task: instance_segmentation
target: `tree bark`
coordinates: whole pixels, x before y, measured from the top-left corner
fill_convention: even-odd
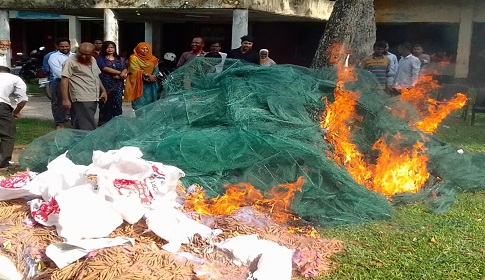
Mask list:
[[[337,61],[342,61],[348,54],[350,55],[349,64],[354,64],[367,55],[372,53],[372,47],[376,39],[376,29],[374,5],[373,0],[336,0],[330,17],[326,25],[324,33],[320,41],[310,68],[315,68],[330,67],[335,65]],[[334,50],[332,56],[332,45]]]

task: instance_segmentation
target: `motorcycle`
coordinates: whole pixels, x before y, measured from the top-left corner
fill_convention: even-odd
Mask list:
[[[163,60],[157,65],[159,72],[156,78],[157,78],[158,90],[158,98],[160,99],[162,96],[163,89],[163,85],[171,78],[170,73],[174,71],[176,67],[176,55],[172,53],[169,52],[164,54]]]
[[[42,69],[41,71],[42,64],[43,52],[46,47],[41,47],[35,50],[34,50],[27,56],[20,52],[16,55],[22,58],[14,63],[13,72],[16,76],[17,75],[23,79],[26,83],[30,83],[33,78],[45,78],[45,75],[42,75]]]

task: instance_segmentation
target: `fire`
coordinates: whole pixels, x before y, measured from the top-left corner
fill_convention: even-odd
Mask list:
[[[418,141],[413,146],[412,151],[406,151],[402,152],[398,147],[388,146],[384,142],[382,137],[373,145],[373,149],[381,151],[373,170],[374,175],[371,189],[382,194],[389,196],[399,192],[410,192],[415,193],[425,184],[429,177],[429,173],[427,172],[426,165],[428,158],[424,153],[426,149],[423,143]],[[393,139],[400,139],[399,135]]]
[[[401,92],[401,99],[408,102],[420,113],[423,118],[421,121],[416,122],[415,126],[423,132],[432,133],[436,130],[439,124],[454,110],[460,109],[466,104],[467,98],[464,94],[458,93],[456,95],[450,102],[439,102],[431,97],[431,93],[438,90],[441,87],[435,79],[431,76],[420,76],[417,83],[414,87],[407,89],[403,89]]]
[[[381,138],[373,145],[373,149],[379,150],[380,154],[374,164],[367,161],[365,156],[358,150],[352,138],[353,130],[358,129],[357,124],[363,120],[357,113],[355,109],[361,93],[345,89],[345,84],[355,80],[356,76],[353,68],[343,67],[342,63],[338,63],[338,77],[337,86],[334,91],[334,102],[330,103],[325,98],[326,110],[321,120],[320,127],[326,129],[325,139],[335,148],[329,157],[346,168],[353,179],[357,182],[364,185],[369,189],[379,192],[387,196],[402,192],[417,192],[425,183],[429,177],[426,167],[428,157],[424,154],[425,148],[423,143],[419,142],[415,143],[411,150],[402,149],[395,143],[399,143],[400,135],[396,135],[393,142],[389,145]],[[429,77],[423,77],[423,87],[418,90],[403,92],[403,99],[418,105],[428,91],[437,87],[437,83]]]
[[[439,104],[436,100],[429,99],[430,104],[428,107],[429,115],[424,118],[423,120],[418,122],[415,126],[422,131],[429,133],[433,133],[437,128],[439,124],[444,119],[454,110],[462,108],[467,102],[467,97],[461,93],[457,93],[455,98],[448,102]]]
[[[224,186],[227,192],[223,195],[210,199],[205,198],[205,193],[201,188],[190,194],[184,204],[184,208],[190,211],[195,211],[202,214],[213,215],[230,215],[236,210],[244,206],[252,206],[259,211],[270,214],[276,221],[285,222],[290,219],[297,220],[298,218],[291,214],[290,205],[295,193],[301,191],[302,186],[305,182],[304,177],[299,177],[296,182],[281,184],[271,189],[270,194],[271,198],[265,198],[260,191],[256,189],[250,184],[245,182]]]

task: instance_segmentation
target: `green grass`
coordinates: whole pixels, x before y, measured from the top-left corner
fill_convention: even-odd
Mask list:
[[[321,229],[320,234],[326,238],[334,238],[344,241],[346,248],[344,252],[334,256],[334,260],[338,266],[330,274],[317,279],[431,279],[435,280],[444,279],[485,279],[485,202],[485,192],[483,193],[465,193],[458,195],[458,199],[449,212],[442,214],[432,214],[426,206],[418,203],[395,208],[393,218],[388,221],[382,221],[356,226],[349,226],[325,229]],[[485,115],[478,115],[474,126],[470,126],[470,117],[465,122],[459,117],[459,113],[454,113],[443,122],[436,134],[440,138],[449,143],[467,150],[485,152]]]
[[[44,90],[43,88],[39,88],[39,86],[37,82],[37,79],[33,79],[30,83],[27,83],[27,93],[30,95],[42,95],[44,94]]]
[[[29,118],[21,118],[17,120],[16,119],[17,134],[15,142],[16,146],[21,145],[27,145],[31,143],[34,139],[38,137],[46,134],[49,132],[54,130],[53,120],[45,120]]]

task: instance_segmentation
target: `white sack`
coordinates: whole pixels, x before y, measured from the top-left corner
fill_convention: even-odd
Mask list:
[[[177,253],[180,248],[181,244],[188,244],[193,236],[197,233],[203,238],[211,239],[223,232],[218,229],[214,230],[189,218],[183,213],[171,207],[166,207],[148,211],[145,215],[148,229],[152,230],[155,234],[168,242],[161,248],[173,253]]]
[[[56,198],[58,204],[60,209],[58,224],[56,228],[59,236],[66,238],[68,241],[77,240],[84,238],[98,238],[107,236],[123,222],[121,215],[113,209],[111,203],[104,200],[93,191],[91,185],[84,185],[71,188],[60,193]]]
[[[34,172],[21,172],[23,173],[16,174],[4,179],[0,180],[0,201],[9,200],[19,198],[26,196],[33,194],[32,193],[28,184],[30,182],[38,175]],[[37,190],[33,192],[38,192]]]
[[[292,274],[292,262],[293,250],[286,247],[280,245],[274,242],[266,240],[260,240],[256,245],[262,249],[261,256],[259,260],[257,265],[257,269],[252,275],[252,279],[263,280],[272,280],[276,279],[281,280],[291,280]]]
[[[0,280],[21,280],[23,279],[22,275],[18,272],[15,266],[11,260],[5,256],[1,255],[0,256]]]
[[[65,190],[78,185],[90,184],[94,187],[94,183],[89,180],[85,174],[88,166],[79,165],[75,165],[71,160],[66,157],[67,152],[57,157],[47,165],[48,170],[39,174],[39,175],[27,184],[26,187],[30,189],[33,194],[42,196],[45,201],[49,201],[53,197]]]
[[[122,237],[117,237],[113,238],[109,238],[91,239],[80,240],[69,242],[56,243],[48,245],[46,249],[46,255],[61,269],[81,258],[93,251],[99,249],[117,246],[122,245],[128,243],[134,246],[135,242],[134,238]]]
[[[28,202],[30,207],[31,215],[35,221],[45,226],[53,226],[58,224],[59,215],[60,209],[54,197],[49,201],[45,201],[41,199],[34,199]]]

